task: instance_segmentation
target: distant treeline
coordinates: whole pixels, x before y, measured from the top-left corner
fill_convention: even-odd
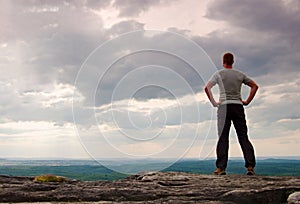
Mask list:
[[[42,163],[37,162],[35,165],[33,160],[29,163],[23,162],[19,162],[23,164],[10,164],[0,165],[0,174],[4,175],[19,176],[35,176],[45,174],[52,174],[66,177],[71,179],[92,181],[93,180],[118,180],[127,177],[128,175],[116,172],[98,164],[96,165],[91,163],[90,161],[86,162],[81,161],[80,165],[62,165],[62,163],[53,166],[53,161],[49,161],[52,165],[47,165],[47,160]],[[300,160],[270,159],[258,160],[256,170],[257,175],[278,176],[300,176]],[[162,171],[172,171],[193,173],[202,174],[211,174],[215,167],[215,160],[183,160],[177,162]],[[228,164],[227,174],[245,174],[244,162],[241,160],[230,160]],[[139,170],[144,164],[145,170],[151,165],[158,165],[159,163],[152,164],[139,162]],[[125,164],[123,169],[128,168],[134,170],[136,164]]]

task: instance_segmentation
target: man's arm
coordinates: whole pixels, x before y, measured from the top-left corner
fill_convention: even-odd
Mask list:
[[[242,100],[243,105],[248,105],[253,99],[256,94],[256,93],[258,89],[258,85],[252,80],[245,85],[247,85],[251,88],[248,98],[244,101]]]
[[[214,107],[218,107],[216,106],[220,105],[220,102],[216,102],[211,91],[211,88],[214,86],[209,82],[208,82],[205,88],[205,92],[210,101]]]

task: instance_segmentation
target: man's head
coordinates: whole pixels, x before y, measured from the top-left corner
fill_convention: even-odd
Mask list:
[[[234,58],[233,54],[229,53],[225,53],[223,56],[223,65],[226,65],[224,64],[231,66],[232,66],[232,65],[234,62]]]

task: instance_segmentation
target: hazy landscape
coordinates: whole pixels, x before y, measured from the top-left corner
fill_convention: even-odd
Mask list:
[[[71,179],[91,181],[96,180],[117,180],[128,176],[127,174],[119,173],[101,165],[97,162],[92,160],[46,160],[12,159],[0,159],[0,175],[21,176],[34,176],[44,174],[51,174],[63,176]],[[300,176],[300,160],[295,158],[285,159],[277,158],[275,159],[270,158],[266,159],[258,159],[256,169],[257,175],[266,176]],[[177,162],[167,168],[166,168],[161,171],[169,171],[184,172],[200,174],[211,174],[215,167],[214,165],[215,161],[214,159],[203,160],[191,159],[185,159]],[[154,161],[131,161],[131,162],[124,160],[123,164],[118,163],[118,169],[124,172],[128,172],[147,171],[151,170],[153,166],[159,167],[165,165],[164,161],[160,160]],[[240,157],[229,161],[227,172],[229,174],[245,174],[244,162]],[[114,165],[113,163],[105,165],[114,169]]]

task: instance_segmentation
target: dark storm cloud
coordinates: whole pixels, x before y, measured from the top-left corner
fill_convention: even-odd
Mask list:
[[[90,4],[91,1],[19,1],[15,2],[5,1],[1,1],[1,9],[6,12],[1,13],[0,25],[5,28],[0,30],[1,41],[7,45],[6,51],[8,56],[10,53],[19,54],[13,57],[23,65],[21,66],[10,63],[5,67],[11,67],[14,71],[14,75],[22,74],[23,78],[25,73],[30,73],[30,78],[37,80],[37,86],[41,83],[50,83],[56,80],[62,82],[73,83],[80,66],[89,53],[108,37],[104,36],[103,29],[102,18],[92,13],[87,11],[85,5]],[[87,6],[105,6],[99,3]],[[20,52],[12,51],[9,49],[16,49]]]
[[[0,70],[1,75],[0,80],[11,84],[7,94],[6,89],[1,90],[1,95],[10,96],[7,100],[0,100],[2,117],[18,121],[32,120],[36,121],[43,120],[65,121],[72,122],[71,103],[56,103],[45,106],[45,102],[59,99],[52,96],[67,87],[72,87],[81,66],[93,50],[111,38],[127,32],[144,29],[144,24],[133,20],[125,20],[114,25],[110,28],[105,29],[101,18],[89,9],[98,9],[109,5],[110,1],[19,1],[15,2],[1,1],[1,13],[0,26],[7,28],[0,31],[2,37],[0,42],[8,45],[3,50],[6,58],[12,58],[12,61],[1,61],[1,67],[7,68]],[[112,67],[113,71],[109,72],[103,87],[104,94],[96,94],[96,103],[111,95],[118,81],[130,70],[137,67],[152,64],[167,66],[175,70],[188,81],[193,88],[199,90],[200,78],[181,61],[172,57],[157,53],[144,53],[127,59]],[[174,40],[165,35],[149,36],[142,35],[129,42],[120,42],[114,46],[114,51],[125,52],[135,48],[143,43],[145,46],[158,43],[163,47],[174,47],[174,49],[180,49]],[[92,107],[94,100],[94,96],[89,94],[91,89],[94,89],[99,79],[94,80],[93,72],[102,72],[107,68],[98,64],[83,76],[83,85],[76,88],[86,101],[80,105]],[[170,97],[164,89],[149,88],[137,93],[136,98],[143,99],[165,97]],[[137,1],[136,4],[129,3],[130,7],[138,12],[143,11],[160,2],[158,1]],[[139,75],[140,80],[145,81],[155,78],[162,81],[169,81],[160,76]],[[124,13],[131,11],[126,7],[118,7],[118,5],[125,5],[123,1],[117,1],[113,4]],[[109,51],[103,54],[105,59],[111,59],[115,53]],[[174,81],[169,80],[175,90],[180,90],[180,85]],[[80,113],[83,121],[88,121],[89,114],[86,118],[84,111]],[[117,50],[124,43],[128,46],[128,50]],[[10,99],[14,101],[7,108],[5,103]],[[55,85],[63,84],[59,90],[54,90]],[[64,100],[68,100],[73,96],[67,95]],[[182,96],[186,93],[178,91]],[[104,102],[110,102],[110,98]]]
[[[207,17],[211,19],[217,20],[221,20],[226,21],[233,25],[253,30],[267,32],[272,32],[276,35],[280,34],[281,35],[291,37],[295,37],[300,35],[300,1],[288,1],[280,0],[274,1],[266,0],[268,1],[252,0],[243,1],[227,0],[218,0],[212,2],[208,8]]]
[[[113,95],[113,91],[118,88],[120,82],[125,83],[128,92],[127,96],[119,95],[114,97],[119,100],[130,97],[137,98],[142,100],[154,98],[170,98],[179,97],[185,95],[187,90],[183,86],[182,81],[177,81],[172,72],[176,73],[179,76],[189,85],[194,92],[199,92],[200,86],[204,84],[201,78],[195,70],[186,62],[176,56],[170,54],[157,51],[145,51],[147,50],[136,53],[130,54],[119,60],[108,69],[106,73],[102,77],[96,95],[96,103],[98,104],[111,102]],[[137,88],[139,87],[142,89],[137,89],[135,93],[130,93],[130,87],[137,87],[137,81],[141,81],[145,85],[158,85],[156,86],[144,87],[140,84]],[[157,43],[157,41],[152,39],[142,38],[137,40],[149,41],[149,43]],[[169,87],[175,96],[172,96],[170,90],[163,89],[163,84],[165,84],[168,82]],[[163,74],[166,69],[170,69],[169,74]],[[162,40],[159,43],[164,44]],[[163,40],[164,36],[160,36]],[[141,69],[144,71],[137,71]]]
[[[84,1],[0,1],[0,25],[3,29],[0,30],[0,45],[5,45],[0,47],[1,51],[0,72],[0,81],[7,85],[6,89],[1,89],[1,118],[6,118],[17,121],[36,120],[72,121],[72,114],[71,103],[52,104],[46,108],[44,103],[51,101],[53,97],[60,100],[59,92],[70,89],[74,83],[79,68],[90,52],[109,37],[104,34],[103,29],[102,18],[87,9],[91,8],[95,9],[104,6],[110,2],[104,1],[100,2]],[[70,95],[64,96],[66,100],[72,100],[72,89]],[[58,90],[54,89],[57,85],[61,86]],[[9,105],[6,100],[9,95]]]
[[[109,5],[108,1],[18,1],[18,3],[2,1],[2,10],[7,12],[2,13],[1,25],[8,25],[6,32],[1,29],[1,33],[11,32],[3,42],[8,43],[7,50],[13,45],[19,49],[18,64],[5,64],[12,76],[19,79],[14,85],[20,94],[33,90],[41,95],[48,83],[50,88],[54,83],[58,83],[73,85],[81,65],[86,60],[90,53],[100,45],[115,36],[131,31],[144,29],[144,24],[133,20],[127,20],[117,23],[108,29],[104,29],[102,19],[88,9],[104,8]],[[266,29],[261,32],[255,31],[260,27],[254,23],[261,15],[255,16],[255,12],[250,17],[249,26],[244,26],[240,15],[240,11],[252,4],[248,2],[239,3],[230,15],[226,16],[223,10],[226,5],[235,6],[231,1],[216,1],[210,5],[207,16],[213,19],[222,19],[231,25],[229,33],[221,30],[217,30],[206,37],[196,36],[193,39],[206,50],[217,66],[221,66],[221,56],[224,51],[233,51],[236,55],[236,65],[252,77],[258,77],[282,69],[292,71],[298,71],[299,58],[296,53],[300,53],[297,46],[293,46],[288,39],[280,41],[278,35],[270,35],[273,31],[281,28]],[[98,64],[83,76],[83,84],[77,87],[79,92],[86,98],[86,105],[92,106],[95,101],[97,106],[110,102],[112,93],[118,82],[133,68],[151,64],[164,66],[172,69],[182,76],[196,93],[202,92],[203,81],[192,69],[179,59],[159,53],[144,53],[129,56],[111,67],[111,71],[106,73],[105,78],[101,82],[103,87],[101,95],[96,92],[96,97],[88,94],[97,84],[99,79],[94,80],[93,73],[108,69]],[[70,114],[61,115],[56,113],[70,112],[70,107],[62,106],[54,109],[41,107],[39,112],[39,103],[34,103],[35,97],[26,97],[27,106],[16,95],[16,111],[3,110],[8,117],[24,120],[29,116],[33,119],[58,118],[54,114],[63,120],[70,120]],[[114,49],[128,43],[128,50],[119,50],[120,52],[133,50],[142,43],[146,45],[158,43],[162,47],[172,47],[176,50],[181,50],[180,46],[167,35],[161,35],[146,37],[141,35],[130,42],[120,42]],[[161,1],[130,1],[131,3],[124,1],[115,1],[114,6],[120,9],[120,14],[138,13],[144,11],[153,5],[158,5]],[[166,94],[165,90],[147,87],[134,96],[140,99],[161,98],[170,98],[170,94]],[[147,82],[151,77],[162,82],[166,79],[160,76],[139,75],[140,80]],[[179,96],[186,94],[185,90],[180,91],[181,85],[168,79]],[[169,31],[185,34],[190,32],[170,25]],[[108,51],[102,59],[111,59],[116,54]],[[2,76],[8,73],[5,69],[1,69]],[[187,54],[196,58],[195,53],[191,52]],[[29,112],[38,112],[30,116]],[[267,3],[261,3],[263,5],[267,6]]]
[[[212,33],[207,37],[194,37],[193,40],[194,40],[205,49],[205,50],[219,69],[222,68],[222,55],[226,52],[233,52],[235,56],[235,67],[249,74],[254,77],[264,75],[274,71],[282,69],[279,65],[277,57],[281,57],[285,56],[290,57],[290,54],[294,54],[290,49],[290,43],[274,43],[278,40],[273,38],[272,37],[268,38],[261,35],[257,35],[258,38],[251,38],[255,33],[241,30],[237,30],[229,34],[227,34],[221,31],[219,32]],[[288,69],[296,71],[296,66],[289,66]]]
[[[203,46],[218,67],[222,67],[221,60],[223,53],[228,51],[233,52],[236,56],[236,61],[235,66],[253,76],[262,76],[274,72],[282,73],[283,71],[286,72],[296,73],[298,70],[299,59],[298,54],[300,51],[300,42],[298,37],[300,34],[300,1],[265,1],[251,0],[245,1],[222,0],[218,1],[214,1],[210,3],[206,14],[207,18],[225,23],[228,26],[224,29],[217,29],[206,37],[196,37],[193,39]]]

